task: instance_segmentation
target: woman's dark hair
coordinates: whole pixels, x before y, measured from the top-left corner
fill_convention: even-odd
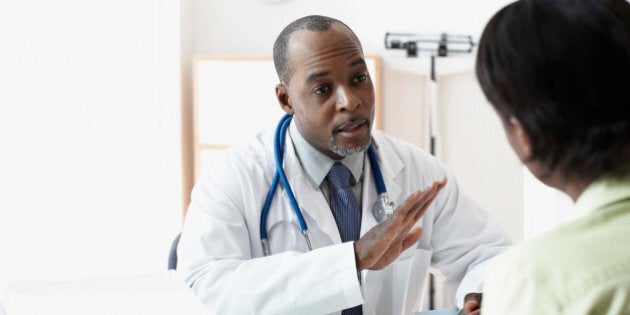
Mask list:
[[[576,177],[593,180],[603,174],[623,176],[628,174],[630,163],[630,4],[624,0],[520,0],[502,8],[487,24],[480,40],[476,64],[476,75],[487,98],[505,122],[514,117],[520,121],[531,141],[532,152],[528,159],[540,162],[548,173],[557,170],[565,177]]]

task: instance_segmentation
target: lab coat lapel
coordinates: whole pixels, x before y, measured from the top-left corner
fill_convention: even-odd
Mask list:
[[[404,164],[396,154],[391,154],[385,157],[385,153],[381,150],[382,148],[373,140],[373,145],[376,153],[383,177],[389,199],[394,201],[398,205],[403,201],[399,199],[402,190],[397,181],[397,176],[403,172]],[[374,217],[372,212],[372,208],[378,196],[374,179],[374,176],[368,155],[365,155],[364,170],[362,208],[362,214],[361,235],[363,235],[370,229],[378,223]]]
[[[293,192],[300,207],[308,227],[313,248],[317,248],[334,244],[341,243],[341,238],[335,221],[329,206],[324,197],[319,187],[314,186],[311,180],[309,180],[297,157],[293,144],[287,133],[284,165],[287,178],[292,187]]]

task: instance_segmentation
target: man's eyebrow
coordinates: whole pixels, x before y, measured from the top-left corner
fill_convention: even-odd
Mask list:
[[[326,76],[326,75],[330,74],[330,71],[324,71],[322,72],[318,72],[310,74],[307,78],[306,83],[310,83],[314,81],[320,77]]]
[[[325,76],[331,73],[329,72],[331,71],[322,71],[324,72],[319,72],[313,73],[308,76],[306,80],[306,83],[310,83],[321,77]],[[355,67],[359,65],[363,65],[366,66],[366,61],[362,58],[358,58],[350,63],[349,66],[350,68]]]
[[[366,65],[366,63],[364,59],[363,58],[359,58],[357,59],[351,63],[350,63],[349,67],[354,67],[358,65]]]

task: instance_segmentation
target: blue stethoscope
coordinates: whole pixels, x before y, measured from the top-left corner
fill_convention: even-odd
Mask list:
[[[312,248],[308,232],[308,228],[283,168],[283,158],[284,152],[286,131],[293,116],[288,114],[280,120],[275,131],[274,140],[274,153],[276,165],[276,171],[262,210],[260,225],[260,236],[264,254],[266,256],[271,255],[271,251],[267,231],[267,218],[273,198],[279,182],[281,180],[293,210],[297,218],[301,232],[305,239],[309,252]],[[380,222],[392,216],[396,206],[393,201],[389,200],[381,171],[375,151],[371,143],[368,149],[368,153],[378,195],[372,210],[376,221]]]

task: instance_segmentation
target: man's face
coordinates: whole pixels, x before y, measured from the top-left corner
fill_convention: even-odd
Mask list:
[[[335,22],[328,30],[321,32],[314,32],[306,30],[297,31],[290,38],[287,56],[287,60],[291,75],[286,85],[278,85],[277,95],[285,112],[292,114],[300,132],[311,145],[333,159],[365,150],[370,143],[371,129],[374,116],[374,89],[363,56],[359,42],[347,27]]]

